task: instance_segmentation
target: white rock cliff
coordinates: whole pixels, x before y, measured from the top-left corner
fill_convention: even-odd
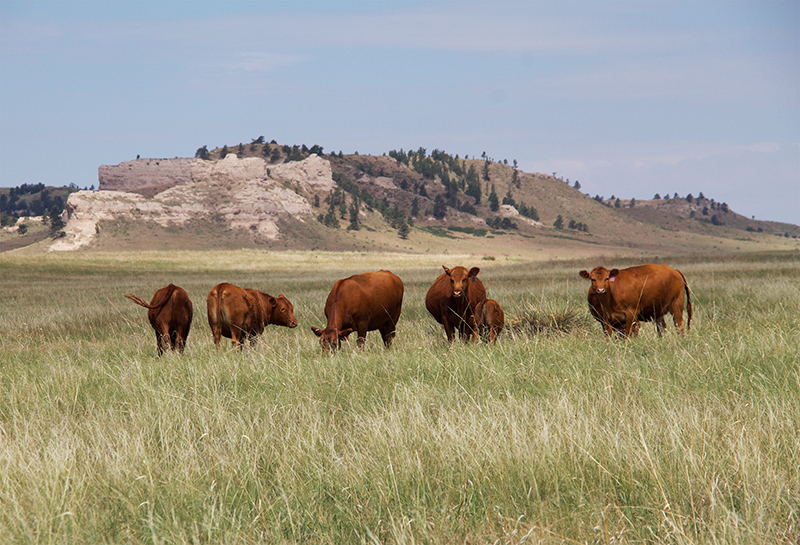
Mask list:
[[[262,158],[239,158],[233,153],[218,161],[205,161],[198,159],[140,160],[99,167],[101,191],[79,191],[71,194],[67,202],[65,236],[49,246],[51,251],[73,250],[91,243],[97,234],[98,222],[120,219],[153,222],[163,227],[183,225],[191,219],[224,219],[229,229],[249,229],[269,239],[279,238],[278,220],[290,216],[303,221],[313,213],[313,208],[306,198],[286,186],[285,182],[307,192],[329,191],[335,187],[329,162],[314,154],[302,161],[269,166]],[[132,191],[156,187],[167,187],[149,198]]]

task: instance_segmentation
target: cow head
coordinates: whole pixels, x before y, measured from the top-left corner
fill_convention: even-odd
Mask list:
[[[272,323],[276,325],[285,326],[291,328],[297,327],[298,323],[293,313],[294,308],[291,302],[283,295],[279,295],[277,298],[271,297],[269,302],[272,307]]]
[[[343,330],[339,330],[335,328],[326,327],[325,329],[320,329],[312,326],[311,329],[318,338],[324,354],[326,354],[339,349],[341,345],[341,341],[346,338],[349,334],[353,332],[353,328],[348,328]]]
[[[478,267],[474,267],[468,271],[465,267],[459,266],[449,269],[443,265],[443,269],[448,276],[450,281],[452,296],[459,298],[463,297],[467,292],[470,282],[475,280],[480,270]]]
[[[590,272],[583,270],[579,272],[580,276],[591,281],[590,291],[601,297],[610,291],[610,284],[614,282],[619,272],[618,268],[610,271],[603,267],[596,267]]]

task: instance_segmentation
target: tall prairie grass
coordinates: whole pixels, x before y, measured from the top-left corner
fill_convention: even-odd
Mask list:
[[[663,339],[646,323],[635,340],[606,339],[585,306],[586,285],[576,272],[595,263],[530,263],[488,262],[464,256],[409,256],[299,253],[267,254],[248,251],[219,253],[83,254],[0,258],[0,541],[8,543],[383,543],[798,543],[800,528],[800,257],[792,253],[718,260],[674,259],[691,284],[695,313],[691,331],[679,338],[670,321]],[[397,273],[406,285],[404,308],[393,348],[385,352],[377,332],[369,334],[363,353],[350,342],[334,357],[324,357],[309,326],[322,326],[324,301],[335,279],[381,267]],[[443,265],[479,266],[490,296],[503,304],[509,322],[550,326],[508,328],[494,345],[447,345],[442,331],[424,311],[424,294]],[[301,325],[294,330],[270,326],[253,350],[214,349],[205,314],[205,295],[222,280],[290,297]],[[148,300],[155,290],[171,282],[186,288],[196,311],[185,354],[159,357],[145,311],[121,296],[132,292]]]

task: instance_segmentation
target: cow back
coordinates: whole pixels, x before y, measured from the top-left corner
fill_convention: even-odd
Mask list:
[[[618,308],[639,309],[639,319],[646,321],[652,320],[664,314],[667,307],[675,300],[683,298],[684,290],[684,283],[683,276],[676,270],[666,265],[654,264],[647,264],[628,268],[619,271],[613,282],[608,282],[612,298]]]
[[[363,273],[339,280],[334,285],[326,301],[325,314],[328,321],[327,328],[343,329],[349,327],[357,328],[360,323],[366,323],[369,330],[377,329],[389,320],[396,322],[401,312],[404,287],[401,279],[389,271],[382,270],[377,272]]]

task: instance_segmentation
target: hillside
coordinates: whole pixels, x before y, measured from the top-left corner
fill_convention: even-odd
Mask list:
[[[64,236],[55,241],[36,243],[52,249],[179,249],[241,248],[422,252],[441,251],[508,256],[570,257],[584,255],[642,255],[799,249],[799,226],[747,219],[712,199],[691,197],[632,201],[594,199],[555,176],[523,172],[511,165],[486,159],[470,159],[455,157],[439,150],[393,151],[381,156],[324,154],[322,148],[291,147],[255,140],[248,145],[198,150],[197,158],[141,159],[99,168],[99,191],[81,191],[71,194],[66,207],[67,225]]]

